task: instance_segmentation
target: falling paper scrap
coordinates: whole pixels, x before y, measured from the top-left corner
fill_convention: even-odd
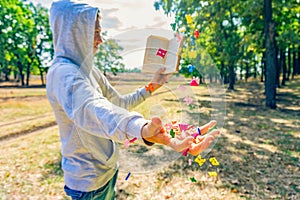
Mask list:
[[[127,181],[131,174],[130,172],[129,172],[125,179]]]
[[[156,55],[161,57],[164,58],[165,58],[167,51],[161,48],[159,48]]]
[[[193,101],[191,97],[190,96],[186,96],[184,99],[184,101],[188,104],[186,105],[190,105]]]
[[[175,136],[175,131],[174,133],[173,129],[171,129],[170,132],[171,137],[174,138]]]
[[[197,28],[194,32],[195,38],[198,39],[199,37],[199,30]]]
[[[189,179],[193,182],[197,182],[197,180],[193,177],[192,177]]]
[[[128,142],[132,143],[136,141],[138,139],[136,137],[132,139]]]
[[[191,24],[192,22],[192,17],[189,15],[184,16],[186,17],[186,20],[188,24]]]
[[[217,172],[213,171],[208,172],[208,175],[212,177],[216,177],[217,176]]]
[[[182,85],[179,85],[178,89],[183,91],[186,90],[186,87]]]
[[[209,158],[210,163],[214,166],[219,166],[219,163],[215,157],[210,157],[212,158]]]
[[[127,138],[125,141],[125,145],[127,149],[129,146],[129,142]]]
[[[192,59],[196,58],[197,56],[197,52],[195,51],[189,51],[188,54],[188,56]]]
[[[201,155],[198,155],[195,160],[195,162],[196,162],[200,165],[198,166],[202,166],[206,161],[206,159],[201,157]]]
[[[176,23],[171,23],[170,26],[171,26],[173,31],[177,30],[176,29]]]

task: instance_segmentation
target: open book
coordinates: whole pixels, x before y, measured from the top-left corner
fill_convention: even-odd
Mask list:
[[[159,68],[166,67],[166,69],[165,73],[173,73],[178,72],[179,68],[180,56],[183,43],[183,39],[182,35],[181,38],[175,37],[169,40],[169,39],[159,36],[152,35],[148,37],[147,41],[142,70],[143,73],[155,73]]]

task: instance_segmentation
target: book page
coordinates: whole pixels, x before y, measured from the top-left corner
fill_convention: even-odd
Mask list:
[[[177,72],[179,69],[179,64],[181,51],[183,43],[183,38],[180,39],[182,40],[178,40],[178,38],[172,38],[169,43],[168,52],[168,53],[165,64],[167,67],[168,68],[172,69],[172,72]]]
[[[143,65],[142,72],[153,73],[155,73],[159,68],[164,67],[166,60],[168,52],[169,40],[166,38],[152,35],[148,37],[145,52]]]

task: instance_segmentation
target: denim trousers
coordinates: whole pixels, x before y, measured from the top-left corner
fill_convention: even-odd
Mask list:
[[[71,197],[72,199],[73,200],[114,200],[115,198],[115,186],[118,174],[118,170],[113,177],[107,184],[100,188],[96,190],[88,192],[83,192],[75,190],[73,190],[69,188],[65,185],[64,189],[67,195]]]

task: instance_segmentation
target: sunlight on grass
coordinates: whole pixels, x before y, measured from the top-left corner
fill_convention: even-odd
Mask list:
[[[6,199],[11,199],[22,195],[22,199],[27,198],[25,197],[41,196],[58,199],[63,199],[63,179],[60,167],[60,144],[57,127],[53,127],[29,136],[23,137],[12,142],[4,143],[1,144],[2,147],[0,151],[1,156],[0,160],[1,166],[0,176],[2,180],[0,184],[0,195]]]
[[[256,82],[240,83],[236,84],[236,91],[226,93],[227,107],[226,123],[219,138],[210,155],[216,156],[220,163],[218,178],[207,177],[207,169],[202,168],[195,163],[189,166],[186,157],[181,157],[174,162],[168,163],[157,172],[141,175],[132,174],[129,180],[124,180],[128,173],[120,172],[117,184],[118,189],[117,198],[122,200],[135,199],[265,199],[286,199],[287,197],[296,198],[300,191],[299,172],[300,145],[299,118],[300,80],[288,82],[288,86],[278,89],[278,109],[271,110],[264,107],[263,84]],[[62,171],[60,167],[60,144],[57,126],[51,126],[22,137],[1,141],[0,158],[0,191],[0,199],[66,199],[63,189],[64,184]],[[210,90],[207,86],[189,87],[187,82],[181,80],[172,82],[161,88],[134,110],[140,112],[147,118],[154,116],[162,117],[165,122],[169,122],[174,119],[179,120],[183,119],[192,124],[200,124],[209,121],[213,113],[222,108],[220,98],[210,92],[223,92]],[[52,110],[45,96],[45,88],[36,89],[26,88],[18,89],[0,88],[0,107],[1,111],[0,122],[1,134],[9,134],[15,132],[27,132],[54,120]],[[121,93],[131,92],[140,87],[144,87],[145,82],[138,80],[142,77],[131,77],[137,80],[126,82],[122,85],[115,83]],[[187,94],[178,90],[179,83],[186,86],[194,97],[195,110],[191,110],[182,99]],[[132,151],[148,152],[143,148],[137,148]],[[197,183],[191,183],[190,177],[196,177]]]

